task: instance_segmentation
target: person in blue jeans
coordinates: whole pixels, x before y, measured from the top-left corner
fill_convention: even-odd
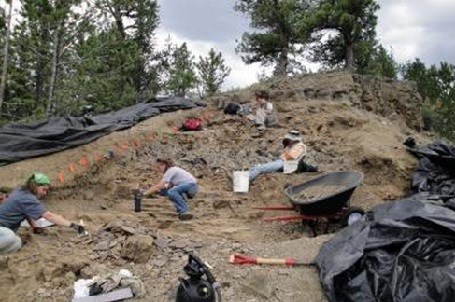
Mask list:
[[[174,166],[171,159],[158,158],[157,161],[157,166],[160,172],[163,173],[163,179],[142,194],[146,196],[158,193],[169,198],[177,210],[178,218],[181,220],[188,220],[193,218],[193,215],[189,212],[184,194],[190,198],[194,197],[198,189],[196,178],[189,172],[179,167]]]
[[[284,149],[282,153],[279,158],[271,162],[257,165],[253,167],[249,170],[249,180],[251,184],[260,174],[276,172],[281,171],[284,167],[285,161],[294,161],[302,159],[306,155],[307,151],[306,145],[303,143],[303,139],[298,131],[292,130],[287,133],[283,139],[282,143]],[[297,164],[295,168],[297,170]]]

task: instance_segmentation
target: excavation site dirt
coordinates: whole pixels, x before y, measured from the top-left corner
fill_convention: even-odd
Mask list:
[[[413,99],[414,90],[405,85],[353,76],[344,72],[286,80],[276,80],[254,85],[247,90],[225,93],[208,100],[209,106],[170,113],[149,119],[128,130],[116,132],[101,138],[90,144],[0,167],[1,186],[11,189],[21,184],[32,171],[41,171],[58,179],[44,203],[49,210],[59,213],[73,221],[83,221],[89,232],[89,236],[80,236],[65,228],[50,227],[42,234],[33,234],[28,228],[21,228],[19,233],[24,243],[23,248],[17,253],[0,257],[0,301],[69,301],[73,298],[75,281],[127,269],[144,284],[145,295],[133,299],[137,301],[173,301],[190,252],[207,262],[220,284],[224,301],[325,301],[316,269],[310,267],[248,266],[228,264],[230,254],[242,254],[273,258],[291,257],[311,263],[322,244],[342,228],[334,224],[326,230],[324,224],[317,226],[317,236],[299,221],[267,222],[263,218],[284,214],[254,208],[274,205],[291,206],[283,191],[286,186],[299,184],[329,172],[342,171],[358,171],[363,173],[363,184],[355,190],[351,200],[351,206],[360,207],[366,211],[377,205],[405,196],[409,187],[409,177],[418,162],[406,152],[403,143],[409,135],[423,144],[431,140],[431,134],[418,132],[418,122],[408,98]],[[155,166],[156,157],[172,157],[178,165],[192,173],[198,179],[199,193],[187,203],[195,218],[188,221],[179,221],[171,203],[164,197],[142,198],[141,212],[135,212],[132,189],[151,184],[162,176]],[[294,174],[272,173],[259,176],[246,193],[233,193],[232,172],[270,161],[280,155],[282,137],[291,129],[299,130],[311,156],[318,165],[319,172]],[[252,100],[255,89],[268,89],[278,112],[279,124],[258,136],[250,122],[223,114],[222,107],[229,101],[244,103]],[[203,131],[177,132],[176,128],[188,116],[204,116]],[[86,156],[91,165],[78,165],[79,159]],[[95,154],[109,155],[95,161]],[[129,148],[119,148],[123,142],[129,142]],[[67,170],[72,163],[76,164],[77,170]],[[324,192],[310,192],[315,196]]]

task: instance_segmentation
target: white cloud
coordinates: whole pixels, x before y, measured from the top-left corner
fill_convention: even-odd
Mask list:
[[[420,57],[425,62],[431,64],[442,61],[455,62],[455,54],[452,49],[455,47],[455,42],[452,36],[452,30],[455,25],[455,20],[453,16],[455,13],[455,1],[451,0],[379,0],[381,7],[378,13],[378,35],[380,42],[388,49],[392,49],[395,59],[400,63]]]
[[[398,2],[385,7],[379,11],[379,15],[378,34],[380,41],[386,48],[391,47],[395,60],[402,62],[412,60],[419,55],[419,48],[422,43],[421,39],[422,39],[424,29],[419,24],[418,19],[412,12],[408,4]]]

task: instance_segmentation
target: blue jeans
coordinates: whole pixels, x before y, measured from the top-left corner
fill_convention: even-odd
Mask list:
[[[183,184],[176,186],[175,186],[169,189],[165,189],[161,190],[160,194],[169,198],[174,205],[176,209],[178,214],[180,214],[184,213],[188,211],[188,207],[186,203],[185,199],[183,196],[184,193],[186,193],[193,196],[196,194],[198,188],[196,183],[185,183],[187,184]]]
[[[249,178],[250,182],[254,181],[257,177],[259,174],[266,173],[277,172],[284,168],[284,161],[280,159],[264,164],[262,164],[255,166],[249,170]]]

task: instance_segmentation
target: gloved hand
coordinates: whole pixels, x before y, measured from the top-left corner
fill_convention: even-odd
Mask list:
[[[70,226],[71,228],[75,229],[78,233],[79,234],[85,234],[86,232],[85,227],[74,223],[71,223]]]

